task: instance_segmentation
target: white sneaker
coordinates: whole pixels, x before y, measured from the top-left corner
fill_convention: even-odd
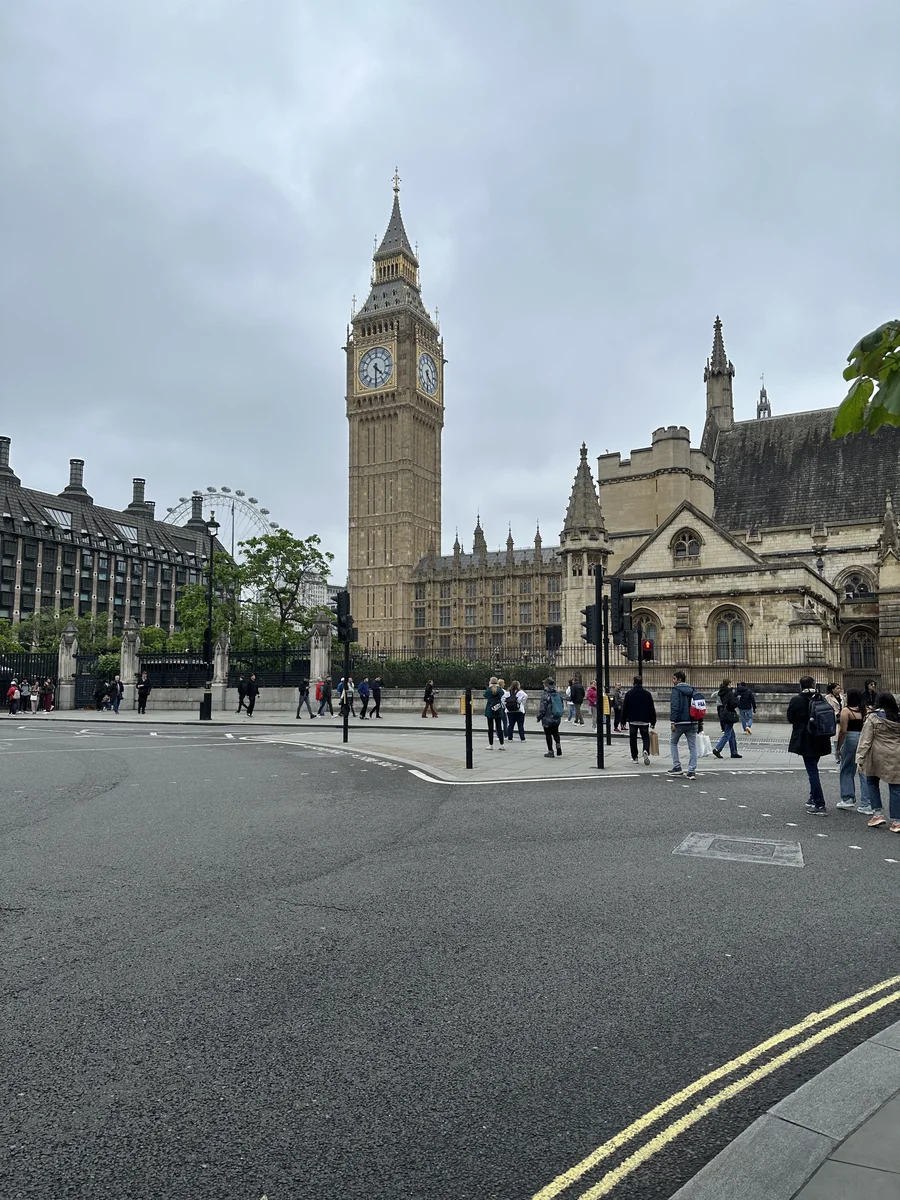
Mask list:
[[[856,811],[860,814],[869,816],[873,815],[877,811],[869,805],[862,805],[862,804],[858,806]]]
[[[643,757],[643,761],[645,766],[650,766],[650,756],[648,752],[644,752]]]
[[[837,809],[852,810],[856,809],[856,803],[854,799],[840,799],[835,806]]]

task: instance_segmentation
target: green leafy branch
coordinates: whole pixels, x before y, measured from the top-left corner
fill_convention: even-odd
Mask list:
[[[837,410],[831,436],[837,438],[860,432],[875,433],[882,425],[900,426],[900,319],[885,323],[861,339],[848,356],[848,366],[843,373],[845,380],[852,381],[848,394]]]

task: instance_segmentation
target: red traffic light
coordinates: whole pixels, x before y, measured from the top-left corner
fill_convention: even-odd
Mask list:
[[[645,652],[652,649],[652,642],[649,640],[643,640],[642,646]]]

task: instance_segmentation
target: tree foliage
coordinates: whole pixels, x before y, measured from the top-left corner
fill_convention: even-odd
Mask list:
[[[298,628],[309,623],[309,613],[306,601],[310,584],[327,579],[333,555],[320,549],[321,540],[315,533],[304,539],[295,538],[288,530],[280,529],[275,532],[241,542],[246,558],[239,568],[242,584],[255,596],[255,603],[270,612],[277,620],[281,636],[297,632]]]
[[[900,320],[893,320],[886,323],[864,337],[853,349],[848,357],[848,366],[843,373],[845,380],[852,381],[848,394],[837,410],[832,432],[834,438],[865,431],[873,434],[883,425],[900,426]]]
[[[57,614],[47,609],[41,609],[25,618],[13,627],[19,648],[30,651],[53,652],[58,649],[61,633],[72,623],[77,631],[79,653],[94,653],[117,652],[120,648],[120,637],[108,637],[106,616],[94,617],[90,616],[76,617],[73,609],[66,609]]]

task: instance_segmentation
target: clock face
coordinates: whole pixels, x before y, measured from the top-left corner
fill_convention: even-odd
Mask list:
[[[438,370],[434,359],[429,353],[425,352],[420,354],[418,362],[418,378],[421,388],[430,395],[434,395],[437,390],[438,382]]]
[[[366,352],[360,360],[358,370],[359,380],[367,388],[383,387],[391,377],[393,370],[393,359],[388,349],[381,347],[374,347]]]

